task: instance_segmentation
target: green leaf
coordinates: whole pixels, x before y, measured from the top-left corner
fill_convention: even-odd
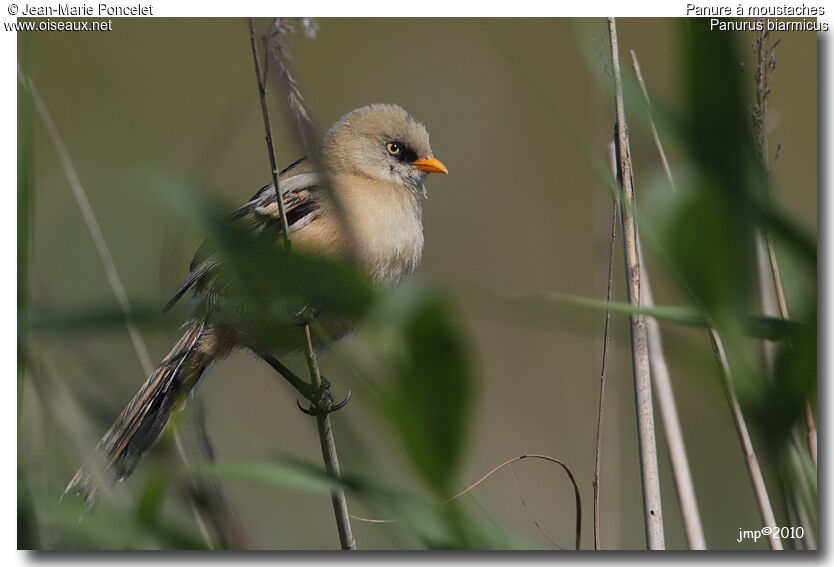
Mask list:
[[[328,494],[335,488],[341,487],[350,495],[361,500],[369,509],[374,510],[376,518],[419,539],[426,547],[440,549],[531,549],[530,545],[509,535],[494,527],[488,526],[473,518],[464,516],[453,502],[434,503],[400,490],[393,489],[378,479],[361,478],[344,473],[341,479],[331,479],[319,466],[283,457],[275,462],[221,462],[212,464],[202,463],[193,466],[192,471],[199,475],[209,475],[233,480],[258,483],[263,485]]]
[[[678,192],[653,204],[650,213],[656,226],[660,227],[672,269],[697,304],[701,306],[706,314],[716,322],[730,316],[742,317],[752,310],[755,294],[753,273],[755,255],[752,224],[742,222],[733,203],[721,194],[722,189],[710,183],[704,178],[693,172],[683,178]]]
[[[50,549],[109,549],[113,550],[160,549],[205,549],[205,544],[190,522],[187,526],[161,518],[149,524],[122,509],[117,509],[105,501],[100,502],[93,510],[80,512],[77,501],[71,498],[57,501],[44,508],[44,533],[50,533],[51,541],[46,544]]]
[[[294,247],[288,251],[281,243],[277,228],[269,225],[256,230],[243,219],[231,219],[234,208],[197,195],[188,185],[162,175],[154,175],[151,182],[166,204],[207,240],[198,254],[199,264],[209,265],[204,280],[212,280],[212,289],[219,292],[204,308],[209,308],[210,316],[245,330],[257,347],[271,353],[277,344],[285,351],[301,346],[303,334],[299,331],[297,315],[306,308],[312,307],[325,328],[333,326],[332,333],[338,336],[343,328],[352,326],[367,313],[375,299],[375,291],[367,276],[356,266],[345,259],[326,256]]]
[[[747,84],[752,84],[749,73],[742,72],[742,59],[737,46],[739,34],[717,34],[709,29],[709,21],[704,19],[683,21],[680,36],[683,43],[682,80],[685,98],[683,123],[684,139],[704,176],[720,187],[724,197],[737,205],[738,224],[749,220],[750,210],[742,208],[765,189],[766,181],[758,156],[752,130]]]
[[[148,467],[148,473],[146,477],[144,486],[137,501],[136,512],[136,517],[137,521],[149,526],[153,526],[159,522],[165,500],[165,495],[167,490],[168,480],[167,476],[170,472],[158,464],[154,463],[154,466]]]
[[[17,550],[40,549],[40,538],[36,510],[26,478],[25,471],[19,461],[17,472]]]
[[[563,311],[565,307],[576,307],[604,311],[610,308],[612,313],[628,315],[641,314],[655,318],[662,322],[702,328],[711,328],[710,320],[696,308],[688,306],[635,306],[625,302],[613,301],[609,303],[604,300],[554,292],[530,292],[505,294],[471,290],[470,295],[480,296],[486,304],[491,303],[497,306],[518,311],[531,317],[544,318],[551,320],[565,320]],[[771,340],[781,340],[793,332],[797,324],[796,322],[775,317],[756,315],[746,315],[744,329],[749,336]]]
[[[778,349],[775,363],[773,380],[764,390],[765,394],[751,394],[752,402],[758,401],[754,417],[774,447],[779,447],[788,442],[792,430],[803,418],[807,401],[813,404],[816,400],[817,376],[817,323],[816,302],[808,307],[804,322],[794,328],[783,345]]]
[[[375,356],[383,367],[386,378],[380,382],[378,396],[380,409],[398,433],[413,464],[426,483],[440,495],[446,495],[455,470],[461,460],[473,389],[474,374],[467,343],[452,306],[439,293],[412,282],[400,288],[383,302],[371,316],[365,330],[372,338]]]
[[[172,318],[163,314],[160,306],[145,305],[133,308],[127,315],[117,307],[103,307],[96,305],[57,312],[37,311],[30,311],[25,321],[25,328],[27,332],[45,335],[56,334],[65,334],[69,332],[100,332],[116,328],[123,329],[126,322],[130,321],[142,328],[167,327],[176,328],[182,321],[174,322]]]

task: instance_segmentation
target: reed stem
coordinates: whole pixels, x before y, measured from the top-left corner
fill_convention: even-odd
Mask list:
[[[646,321],[643,313],[630,314],[633,371],[634,377],[639,453],[640,458],[645,530],[647,547],[652,550],[666,549],[662,514],[650,370]],[[618,159],[618,176],[623,198],[621,212],[628,300],[633,306],[639,306],[641,297],[640,286],[640,265],[636,220],[633,213],[636,207],[627,125],[624,107],[622,79],[620,69],[616,22],[614,18],[609,18],[608,23],[615,91],[616,122],[615,127],[615,143]]]
[[[328,475],[335,479],[340,479],[340,468],[329,413],[331,401],[329,391],[323,382],[319,369],[310,331],[310,324],[306,322],[304,326],[305,340],[304,350],[309,372],[312,390],[319,395],[313,403],[325,469]],[[283,201],[279,187],[277,161],[271,131],[264,81],[257,49],[254,18],[249,18],[250,38],[266,135],[267,146],[273,178],[274,188],[281,218],[281,233],[284,244],[289,250],[291,243]],[[341,546],[344,550],[356,550],[356,542],[352,532],[345,494],[343,488],[337,488],[330,492]],[[290,372],[284,373],[285,367],[272,357],[267,361],[293,385],[303,395],[309,399],[310,391],[306,384],[302,386],[297,376]]]

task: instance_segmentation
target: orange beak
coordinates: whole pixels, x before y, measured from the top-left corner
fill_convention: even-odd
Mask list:
[[[420,170],[431,173],[439,173],[448,174],[448,170],[444,164],[439,160],[433,157],[429,157],[425,158],[421,158],[411,162],[413,166]]]

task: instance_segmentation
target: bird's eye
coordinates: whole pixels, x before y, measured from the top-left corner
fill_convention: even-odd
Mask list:
[[[389,142],[387,145],[387,150],[390,154],[395,156],[401,153],[402,147],[400,143],[394,142]]]

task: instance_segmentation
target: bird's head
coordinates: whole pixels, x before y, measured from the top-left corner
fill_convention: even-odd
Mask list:
[[[432,155],[427,129],[400,106],[388,104],[372,104],[352,111],[341,118],[328,132],[323,141],[322,151],[326,164],[337,171],[347,172],[383,181],[404,185],[413,190],[424,193],[423,180],[428,173],[449,173],[443,163]]]

